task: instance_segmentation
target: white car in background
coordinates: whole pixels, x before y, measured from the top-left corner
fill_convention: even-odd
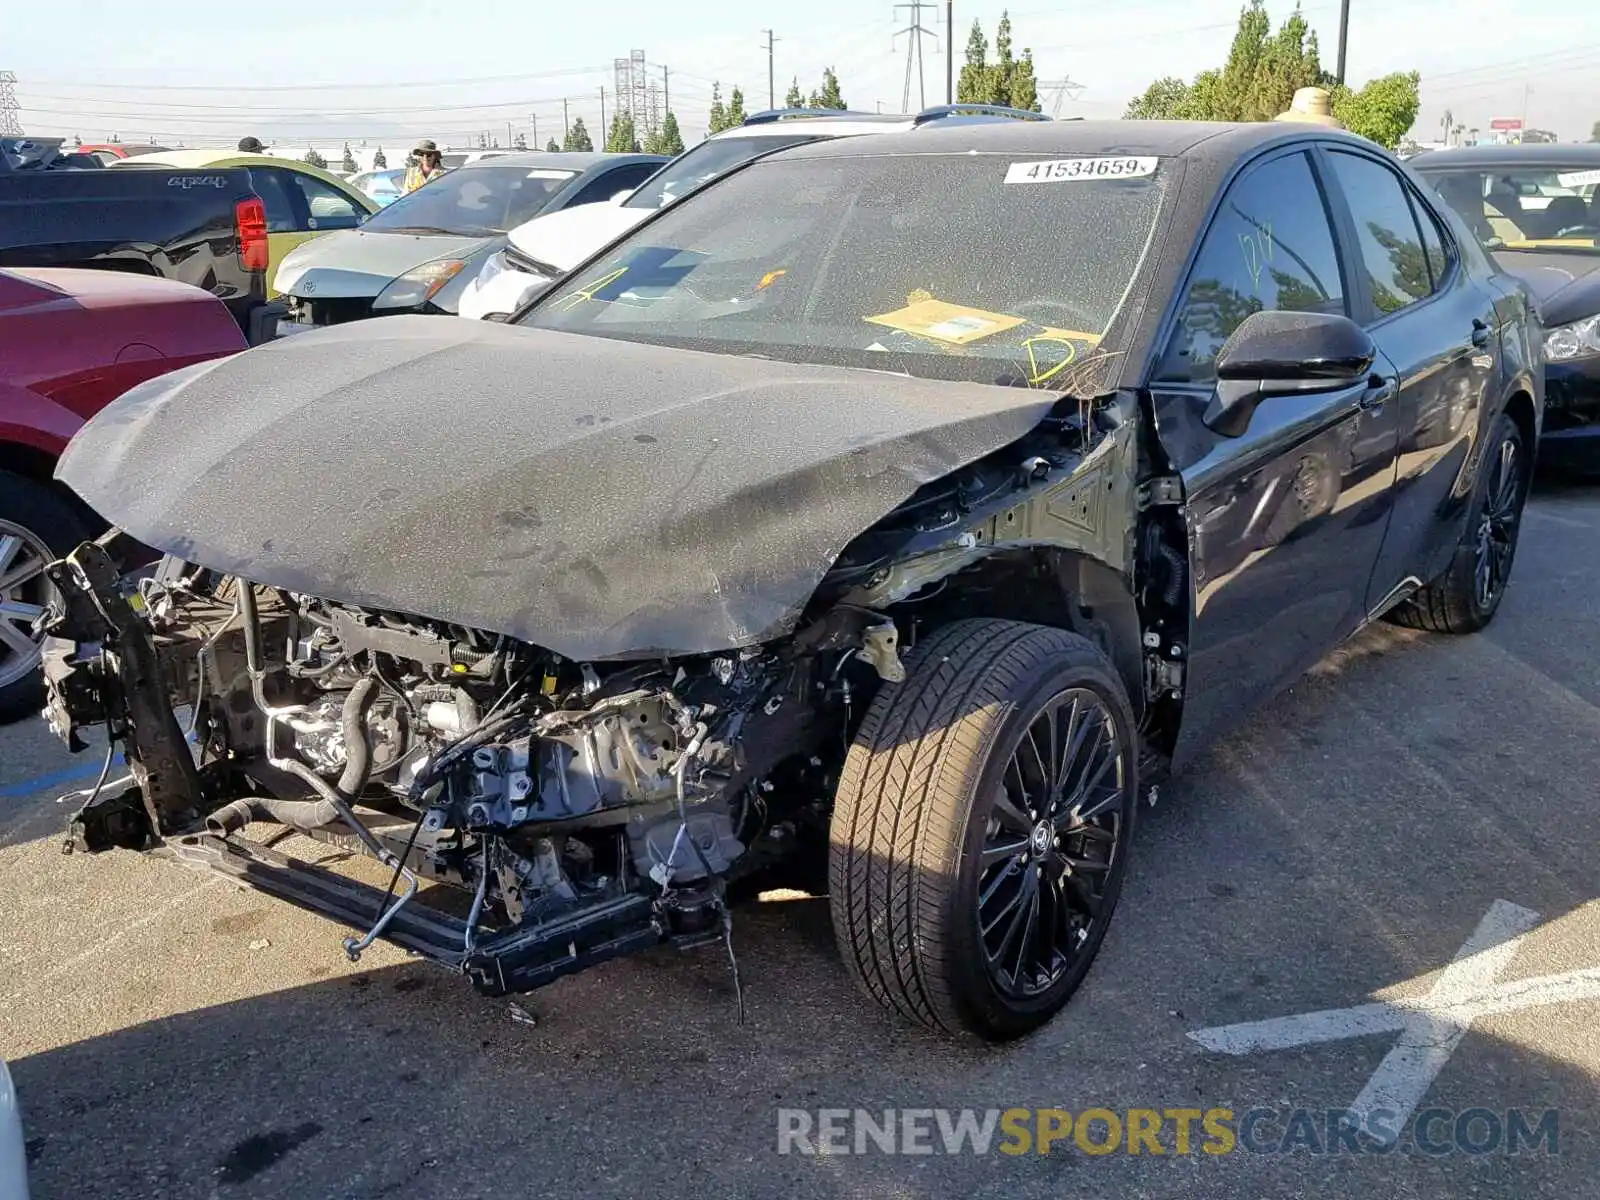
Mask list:
[[[358,174],[350,178],[348,182],[383,207],[397,199],[403,194],[403,185],[406,172],[403,168],[397,169],[383,168]]]
[[[1014,119],[1049,120],[1038,113],[992,105],[938,105],[915,115],[858,113],[811,109],[782,109],[752,114],[743,124],[714,135],[677,157],[633,192],[614,197],[611,203],[547,214],[510,230],[508,246],[490,257],[460,296],[458,315],[471,319],[505,320],[541,290],[660,209],[753,158],[788,146],[831,138],[906,131],[934,123],[983,122]]]
[[[14,1088],[4,1061],[0,1059],[0,1197],[4,1200],[27,1200],[26,1153],[19,1108]]]

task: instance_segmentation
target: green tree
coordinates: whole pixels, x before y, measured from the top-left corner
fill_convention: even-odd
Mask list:
[[[1394,73],[1371,81],[1358,91],[1336,86],[1333,90],[1333,114],[1350,131],[1393,150],[1414,123],[1420,106],[1419,73],[1414,72]]]
[[[526,134],[520,132],[516,134],[513,145],[516,150],[523,151],[528,150],[528,139]]]
[[[1177,119],[1180,109],[1189,96],[1191,86],[1177,77],[1164,77],[1155,81],[1139,96],[1130,101],[1123,115],[1124,119],[1155,120],[1166,120]]]
[[[561,148],[559,143],[552,137],[548,142],[545,148],[546,152],[553,153],[560,152]]]
[[[343,145],[343,157],[341,165],[341,169],[348,174],[353,174],[357,172],[359,168],[352,151],[347,142]]]
[[[1010,80],[1009,102],[1012,107],[1035,112],[1042,112],[1039,100],[1037,79],[1031,49],[1025,48],[1016,64]]]
[[[663,119],[661,127],[656,139],[656,153],[675,155],[683,153],[685,149],[678,121],[674,113],[668,109]]]
[[[792,77],[791,85],[784,97],[784,108],[800,108],[805,106],[805,97],[798,84],[797,77]],[[1600,130],[1600,123],[1597,123],[1597,130]]]
[[[607,152],[618,153],[628,153],[637,150],[635,126],[631,112],[624,109],[613,116],[604,147]]]
[[[373,159],[373,170],[382,170],[387,169],[387,160],[381,145],[376,148]]]
[[[566,134],[562,149],[571,152],[592,152],[594,148],[592,141],[581,116],[574,118]]]
[[[812,92],[807,106],[814,109],[845,110],[847,106],[842,96],[837,76],[832,66],[824,68],[821,86],[818,90]]]
[[[996,100],[991,92],[992,79],[986,66],[988,43],[979,21],[973,21],[966,49],[966,56],[957,81],[956,98],[959,103],[992,103]]]
[[[727,116],[727,111],[721,96],[719,83],[713,82],[712,97],[708,119],[708,136],[721,132],[729,127]]]
[[[303,162],[314,167],[322,169],[326,169],[327,165],[327,160],[313,147],[308,149],[307,153],[303,157]]]
[[[747,116],[743,94],[740,88],[734,87],[731,93],[727,109],[727,127],[732,128],[743,124]]]
[[[1373,80],[1358,92],[1337,84],[1322,70],[1318,40],[1298,8],[1274,31],[1261,0],[1249,0],[1241,12],[1227,61],[1221,68],[1201,72],[1188,83],[1173,77],[1158,79],[1130,102],[1124,116],[1131,119],[1162,119],[1248,121],[1267,121],[1288,109],[1296,89],[1313,86],[1328,87],[1335,117],[1353,132],[1393,149],[1415,120],[1418,106],[1417,73],[1398,73]]]
[[[959,103],[980,103],[1004,105],[1040,112],[1037,80],[1031,50],[1025,48],[1020,59],[1014,56],[1011,24],[1008,13],[1003,13],[995,37],[995,62],[988,62],[988,43],[980,24],[975,21],[969,36],[965,61],[957,83],[956,98]]]

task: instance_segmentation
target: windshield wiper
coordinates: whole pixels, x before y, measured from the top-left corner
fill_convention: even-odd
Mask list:
[[[380,226],[377,231],[386,232],[417,234],[456,235],[456,231],[436,226],[419,226]]]

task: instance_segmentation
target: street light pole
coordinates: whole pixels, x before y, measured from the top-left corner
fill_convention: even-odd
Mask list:
[[[769,63],[769,109],[775,109],[775,87],[774,44],[776,40],[772,29],[762,31],[767,34],[767,43],[766,47]]]
[[[946,43],[947,73],[946,104],[954,104],[954,56],[955,50],[953,16],[953,0],[947,0],[946,7]]]
[[[1349,0],[1341,0],[1336,71],[1337,82],[1341,85],[1345,84],[1349,13]]]

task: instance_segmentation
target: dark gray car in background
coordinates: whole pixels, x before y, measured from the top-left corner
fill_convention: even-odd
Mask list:
[[[1548,407],[1540,460],[1552,467],[1591,474],[1600,473],[1600,145],[1529,144],[1462,148],[1433,152],[1412,167],[1464,218],[1503,270],[1522,281],[1534,298],[1543,322]]]
[[[279,334],[376,316],[403,313],[455,313],[460,293],[488,257],[506,244],[506,231],[539,215],[585,204],[607,202],[631,192],[670,159],[663,155],[529,152],[493,156],[454,169],[372,215],[360,228],[329,233],[297,248],[280,265],[275,281],[289,308]]]

